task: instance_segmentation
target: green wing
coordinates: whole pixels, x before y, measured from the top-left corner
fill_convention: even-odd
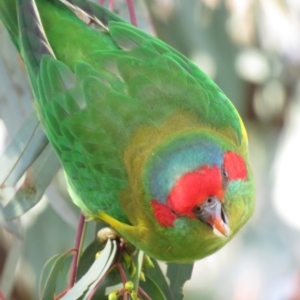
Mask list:
[[[197,120],[198,127],[207,126],[220,132],[238,146],[243,146],[246,142],[243,126],[235,109],[215,83],[186,58],[164,43],[125,22],[107,10],[88,1],[62,1],[85,12],[99,27],[94,30],[78,18],[57,0],[53,1],[37,0],[37,10],[32,8],[32,1],[20,0],[19,13],[19,25],[22,43],[22,55],[27,66],[35,95],[37,111],[48,138],[55,149],[66,171],[71,188],[77,196],[75,200],[80,207],[91,215],[95,215],[99,210],[103,210],[118,220],[128,222],[117,200],[122,189],[129,185],[124,163],[124,152],[131,138],[138,128],[149,126],[156,130],[169,117],[175,114],[188,114]]]

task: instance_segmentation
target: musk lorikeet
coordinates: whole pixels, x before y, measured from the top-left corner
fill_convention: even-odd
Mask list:
[[[188,262],[203,258],[224,246],[251,217],[254,207],[254,183],[248,159],[247,136],[243,123],[233,105],[216,84],[184,56],[163,42],[129,24],[105,8],[86,0],[0,0],[0,16],[27,68],[35,98],[35,107],[48,139],[55,150],[65,171],[72,199],[89,219],[106,221],[130,242],[154,258],[171,262]],[[87,22],[78,17],[76,11],[87,17]]]

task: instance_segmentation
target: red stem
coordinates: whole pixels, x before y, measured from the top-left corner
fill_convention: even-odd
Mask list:
[[[116,267],[118,270],[123,284],[124,286],[127,281],[126,275],[120,262],[117,262],[116,265]]]
[[[152,300],[151,296],[150,298],[149,296],[143,289],[139,287],[138,290],[138,294],[142,295],[146,300]]]
[[[130,20],[132,24],[133,25],[137,27],[138,26],[137,24],[137,20],[135,11],[134,2],[133,0],[127,0],[128,9],[130,17]]]
[[[6,300],[6,298],[1,290],[0,291],[0,299],[2,300]]]
[[[80,216],[76,234],[75,241],[75,245],[74,247],[76,251],[75,252],[73,256],[71,267],[70,276],[68,287],[68,289],[72,288],[76,280],[78,263],[80,254],[79,251],[79,250],[81,243],[83,233],[85,222],[85,218],[83,214],[80,214]]]
[[[109,0],[109,10],[113,11],[114,9],[114,0]]]

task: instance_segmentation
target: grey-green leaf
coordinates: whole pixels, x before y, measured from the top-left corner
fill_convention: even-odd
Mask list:
[[[192,274],[193,268],[193,263],[191,264],[184,264],[168,263],[167,272],[167,277],[169,278],[170,282],[170,288],[174,296],[174,300],[179,300],[183,299],[183,294],[182,289],[185,282],[190,279]]]
[[[0,202],[0,225],[2,226],[8,231],[19,238],[22,238],[22,235],[20,226],[19,226],[17,222],[17,224],[12,220],[6,221],[5,218],[3,210],[3,207]]]
[[[41,292],[43,287],[43,291],[40,298],[40,299],[45,300],[53,300],[54,298],[58,282],[58,277],[65,265],[67,265],[67,258],[71,259],[71,251],[67,252],[62,254],[56,255],[49,260],[44,267],[40,281],[40,290]]]
[[[20,216],[37,204],[42,197],[46,189],[59,169],[60,165],[58,159],[51,146],[49,144],[43,151],[35,162],[31,166],[26,172],[26,176],[24,182],[17,192],[14,196],[4,208],[3,212],[6,220],[10,220]]]
[[[153,259],[152,262],[154,266],[154,268],[147,268],[145,272],[146,276],[152,279],[152,281],[156,281],[155,282],[163,293],[167,300],[174,300],[173,294],[167,281],[166,278],[161,270],[161,269],[157,261]]]
[[[117,248],[116,241],[112,241],[108,240],[104,249],[101,253],[98,258],[96,258],[94,262],[90,268],[82,278],[74,285],[72,289],[70,289],[68,293],[61,298],[61,300],[74,300],[79,298],[85,293],[84,297],[81,299],[87,299],[90,291],[92,291],[95,286],[105,275],[107,271],[112,264],[115,258],[117,252]]]
[[[47,145],[48,141],[43,131],[37,118],[35,113],[32,113],[26,120],[23,125],[14,138],[8,146],[3,154],[0,158],[1,171],[0,176],[0,187],[9,186],[13,186],[21,177],[28,168],[35,160]]]
[[[146,275],[146,282],[140,281],[140,286],[147,294],[147,295],[151,297],[151,299],[160,300],[164,300],[171,299],[173,298],[167,298],[167,296],[163,294],[163,293],[158,284],[158,281],[153,279]]]

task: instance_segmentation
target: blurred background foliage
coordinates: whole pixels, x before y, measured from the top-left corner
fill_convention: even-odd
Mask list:
[[[249,137],[250,156],[256,181],[257,203],[253,218],[233,241],[217,253],[196,263],[193,272],[192,279],[184,285],[185,299],[250,300],[266,299],[275,300],[279,299],[296,300],[300,298],[300,157],[300,0],[135,0],[139,27],[156,35],[186,55],[213,78],[238,109],[245,123]],[[46,261],[55,254],[64,252],[73,246],[79,211],[68,199],[65,188],[63,175],[60,170],[48,189],[45,198],[16,222],[21,224],[23,239],[17,239],[4,230],[0,229],[0,287],[4,289],[9,270],[5,269],[7,265],[17,264],[12,299],[36,299],[40,275]],[[23,65],[6,32],[0,23],[0,154],[33,110],[32,97]],[[122,17],[129,19],[125,0],[115,0],[115,9]],[[0,202],[2,207],[14,192],[14,187],[0,190]],[[88,231],[93,231],[93,225],[89,225]]]

